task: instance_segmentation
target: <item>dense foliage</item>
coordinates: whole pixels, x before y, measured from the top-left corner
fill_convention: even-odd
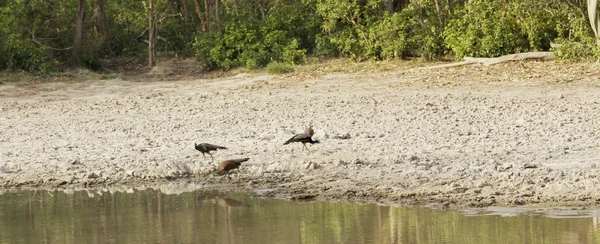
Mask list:
[[[251,68],[264,67],[270,63],[295,64],[306,62],[307,56],[320,57],[345,57],[355,60],[419,57],[429,60],[450,57],[460,59],[465,56],[490,57],[517,52],[555,50],[559,58],[597,59],[599,53],[586,14],[586,5],[584,0],[470,0],[396,0],[392,2],[378,0],[153,0],[158,40],[156,50],[164,54],[196,58],[206,63],[209,68],[229,69],[238,66]],[[50,72],[60,63],[65,63],[72,58],[78,5],[78,0],[0,0],[0,70],[22,70],[38,72]],[[82,65],[92,68],[102,67],[102,60],[115,56],[146,57],[148,45],[148,0],[85,0],[82,49],[78,54]],[[100,17],[102,2],[110,34],[103,34]],[[551,43],[558,44],[556,48],[551,48]]]

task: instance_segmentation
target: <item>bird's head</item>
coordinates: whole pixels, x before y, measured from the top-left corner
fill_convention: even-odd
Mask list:
[[[214,174],[216,176],[218,176],[222,174],[222,172],[217,169],[215,169]]]

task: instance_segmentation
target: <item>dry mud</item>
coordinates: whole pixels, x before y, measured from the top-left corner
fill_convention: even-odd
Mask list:
[[[553,62],[528,62],[496,65],[492,67],[461,67],[439,70],[421,70],[398,67],[395,71],[375,72],[274,75],[242,74],[224,78],[171,81],[138,81],[116,80],[69,83],[21,84],[0,84],[0,186],[6,189],[17,187],[55,187],[133,184],[142,182],[183,181],[257,189],[269,187],[271,196],[298,198],[344,199],[390,203],[459,205],[475,207],[523,205],[566,206],[593,206],[599,204],[600,158],[600,72],[588,64],[568,64]],[[281,145],[294,134],[301,132],[310,121],[321,144],[307,145],[311,152],[302,150],[302,144]],[[250,156],[248,162],[227,176],[214,176],[211,172],[221,160]],[[229,147],[214,153],[215,161],[203,157],[194,147],[194,142],[207,142]]]

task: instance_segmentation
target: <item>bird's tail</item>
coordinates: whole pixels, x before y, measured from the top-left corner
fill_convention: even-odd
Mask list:
[[[220,146],[215,147],[218,149],[228,149],[226,147]]]
[[[295,136],[291,138],[285,142],[284,143],[283,145],[286,145],[290,143],[295,142]]]
[[[312,144],[319,143],[321,142],[318,140],[312,140],[310,143]]]

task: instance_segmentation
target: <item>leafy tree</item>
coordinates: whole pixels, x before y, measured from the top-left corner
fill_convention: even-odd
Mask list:
[[[194,46],[198,60],[205,60],[208,66],[226,69],[241,65],[250,68],[263,67],[273,60],[293,64],[302,63],[306,55],[315,45],[315,36],[318,32],[319,23],[316,17],[310,9],[310,5],[296,1],[249,1],[247,2],[223,2],[224,16],[222,35],[218,33],[199,33],[196,37]]]
[[[518,24],[517,17],[510,10],[508,4],[501,1],[491,0],[473,0],[471,4],[467,3],[464,9],[459,10],[458,15],[463,17],[450,20],[448,25],[444,33],[446,45],[451,49],[457,59],[461,59],[464,56],[487,57],[493,57],[505,54],[523,51],[528,49],[525,35],[522,32]]]

